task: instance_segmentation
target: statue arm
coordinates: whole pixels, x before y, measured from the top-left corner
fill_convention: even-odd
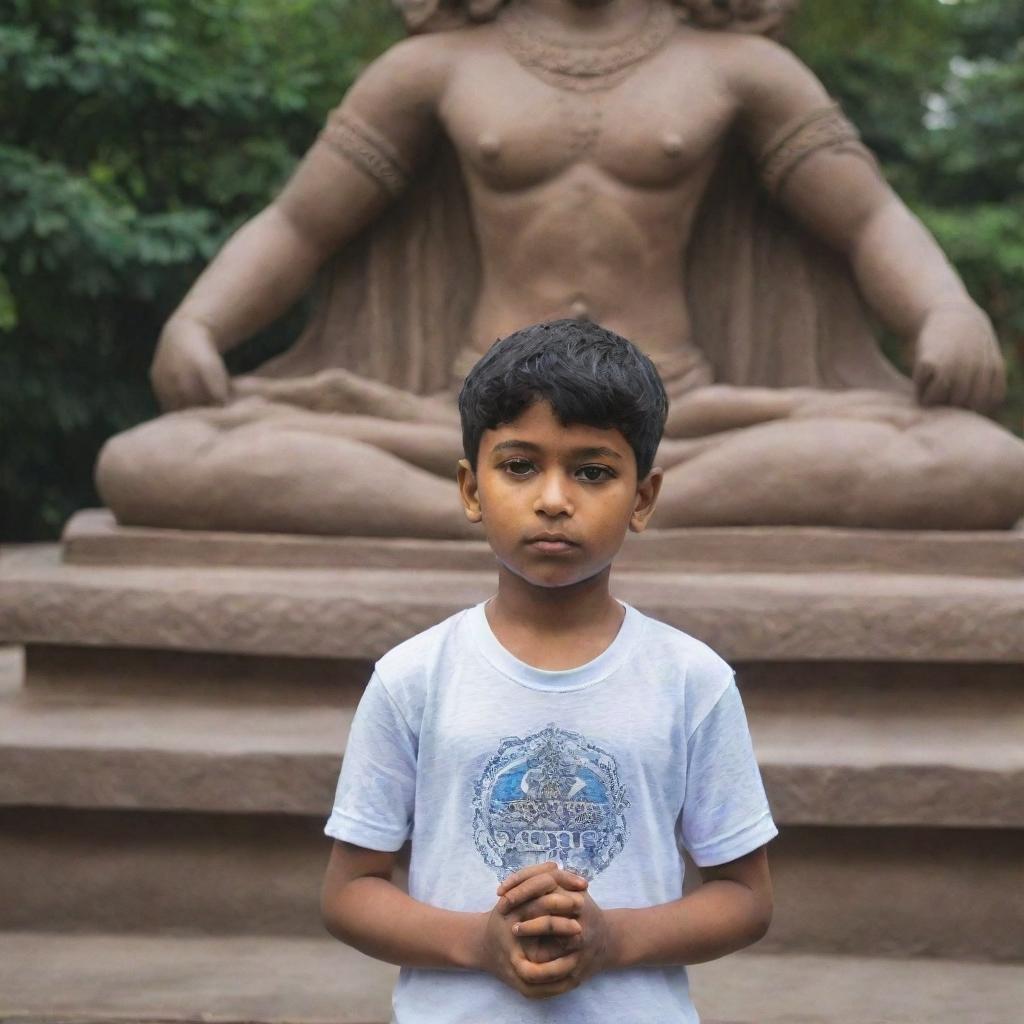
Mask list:
[[[399,43],[371,65],[355,83],[276,200],[234,233],[195,283],[163,329],[151,372],[154,388],[166,409],[228,400],[230,388],[221,356],[286,311],[306,290],[327,258],[382,212],[402,188],[437,131],[435,111],[447,77],[444,56],[427,36]]]
[[[811,232],[847,256],[864,299],[887,327],[914,344],[914,379],[919,399],[926,404],[947,403],[982,410],[999,403],[1005,392],[1005,369],[992,327],[985,313],[971,300],[961,280],[930,233],[887,185],[854,129],[828,97],[820,83],[791,53],[765,40],[745,40],[759,50],[756,61],[748,59],[734,76],[745,131],[761,168],[763,181],[779,203]]]

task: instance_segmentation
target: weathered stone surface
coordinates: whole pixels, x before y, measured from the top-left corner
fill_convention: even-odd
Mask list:
[[[941,960],[911,959],[885,959],[877,957],[766,954],[757,949],[689,968],[692,992],[703,1019],[739,1024],[904,1024],[1011,1024],[1019,1014],[1020,995],[1024,988],[1024,966],[998,965]]]
[[[962,532],[940,531],[893,531],[803,527],[755,527],[747,528],[697,528],[653,531],[628,538],[616,564],[619,569],[663,569],[667,566],[717,572],[882,571],[886,572],[1007,577],[1024,577],[1024,531]],[[227,533],[119,526],[107,509],[89,509],[78,512],[68,521],[62,540],[62,559],[71,564],[134,566],[229,566],[297,568],[489,571],[494,565],[493,555],[484,541],[452,541],[391,538],[327,537],[292,534]]]
[[[78,1024],[143,1021],[245,1021],[251,1024],[326,1024],[383,1024],[390,1018],[391,993],[399,969],[365,956],[329,938],[174,936],[152,937],[104,935],[68,936],[29,932],[0,935],[0,1018],[38,1022],[74,1021]]]
[[[183,933],[317,936],[323,932],[317,901],[331,843],[322,833],[324,818],[266,814],[242,815],[92,811],[70,808],[4,808],[0,808],[0,859],[5,897],[0,903],[0,929],[30,929],[72,933],[112,931],[140,934]]]
[[[283,1020],[305,1024],[383,1024],[390,1016],[391,994],[399,969],[367,957],[330,938],[299,938],[251,936],[69,936],[30,932],[0,935],[0,1016],[5,1020],[74,1021],[78,1024],[142,1021],[247,1021],[256,1024],[280,1024]]]
[[[242,813],[327,814],[352,716],[352,708],[224,705],[203,707],[155,700],[126,706],[113,704],[23,703],[12,700],[0,704],[0,805],[104,808]]]
[[[0,1015],[37,1021],[65,1020],[73,1012],[76,1022],[240,1020],[263,1024],[291,1021],[300,1024],[368,1024],[389,1019],[390,993],[398,969],[362,956],[327,938],[58,936],[30,932],[0,934]],[[788,1024],[813,1018],[814,1024],[863,1024],[870,1021],[941,1024],[1009,1024],[1016,1019],[1024,967],[939,960],[895,960],[878,958],[764,954],[755,950],[689,969],[693,998],[706,1024]]]
[[[0,699],[0,805],[325,815],[330,803],[354,706],[247,704],[243,692],[232,702],[157,699],[120,701],[12,695]],[[774,811],[781,825],[875,826],[1024,827],[1024,757],[1019,740],[1024,712],[1024,688],[997,706],[994,694],[991,715],[970,721],[958,713],[963,703],[952,693],[948,707],[911,705],[895,717],[868,703],[854,716],[815,710],[793,715],[789,710],[804,690],[798,689],[788,700],[770,702],[755,692],[748,708],[752,731]]]
[[[44,547],[0,566],[0,642],[136,647],[317,657],[376,658],[398,642],[494,592],[491,573],[461,571],[335,570],[244,568],[119,568],[60,564],[58,549]],[[616,592],[637,607],[704,640],[732,660],[858,659],[942,662],[1024,662],[1024,579],[837,572],[827,573],[621,572],[616,576]]]
[[[1024,778],[1024,667],[1011,665],[805,663],[743,664],[737,666],[737,676],[777,817],[786,824],[847,825],[881,825],[1018,826],[1023,823],[1019,795]]]
[[[236,701],[250,708],[258,703],[269,707],[302,705],[355,706],[372,671],[372,661],[264,655],[232,654],[199,651],[33,644],[24,652],[24,684],[33,697],[86,698],[92,703],[109,703],[113,700],[162,698],[208,706],[212,703]]]
[[[494,589],[489,573],[446,572],[435,586],[409,585],[415,573],[377,570],[309,570],[170,568],[102,568],[60,565],[57,548],[45,548],[0,569],[0,636],[16,642],[209,651],[313,657],[376,658],[405,638],[424,629],[458,609],[487,597]]]
[[[758,948],[766,952],[794,951],[879,956],[928,956],[1000,961],[1021,961],[1024,948],[1024,916],[1018,911],[1024,859],[1024,832],[1018,829],[826,828],[789,826],[768,846],[776,904],[771,929]]]
[[[4,886],[18,898],[0,902],[0,929],[44,929],[56,932],[122,931],[140,935],[187,931],[192,933],[317,936],[321,930],[317,899],[330,844],[322,834],[323,817],[112,812],[12,808],[0,810],[0,852]],[[1019,890],[1024,836],[1019,830],[793,828],[787,827],[768,849],[775,887],[775,918],[763,950],[890,956],[924,955],[982,960],[1019,960],[1024,943],[1024,922],[1011,895]]]

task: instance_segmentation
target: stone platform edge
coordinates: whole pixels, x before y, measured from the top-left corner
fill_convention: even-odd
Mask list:
[[[494,572],[414,569],[304,569],[224,567],[114,567],[62,563],[57,548],[42,546],[0,562],[0,643],[140,648],[375,660],[396,644],[494,593]],[[849,572],[781,573],[701,572],[669,566],[657,571],[623,570],[616,575],[616,594],[644,612],[703,640],[731,661],[823,660],[1006,663],[1024,663],[1024,579]]]
[[[870,571],[997,577],[1024,577],[1024,531],[953,532],[949,531],[888,531],[810,527],[705,527],[656,531],[628,538],[616,566],[628,570],[663,570],[667,567],[685,567],[698,571],[743,572]],[[484,541],[433,540],[405,538],[309,536],[285,534],[250,534],[118,526],[109,510],[89,509],[76,513],[67,524],[62,539],[63,560],[68,564],[118,566],[238,566],[280,568],[494,570],[494,559]]]

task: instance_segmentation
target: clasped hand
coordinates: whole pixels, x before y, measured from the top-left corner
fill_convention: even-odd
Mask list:
[[[553,861],[523,869],[508,877],[498,888],[498,901],[488,916],[483,949],[484,967],[527,998],[548,998],[574,989],[590,976],[608,966],[610,955],[610,937],[605,915],[589,895],[586,879],[560,868]]]

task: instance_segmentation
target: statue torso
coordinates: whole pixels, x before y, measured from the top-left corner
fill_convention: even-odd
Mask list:
[[[689,346],[689,335],[682,276],[682,260],[699,203],[715,165],[720,145],[734,118],[736,106],[718,85],[721,77],[698,38],[707,35],[680,28],[658,49],[608,88],[578,90],[552,85],[516,61],[496,25],[466,32],[473,44],[456,62],[438,114],[456,148],[470,194],[483,264],[483,287],[472,336],[479,347],[529,321],[575,315],[592,318],[636,340],[653,353],[665,353]]]

